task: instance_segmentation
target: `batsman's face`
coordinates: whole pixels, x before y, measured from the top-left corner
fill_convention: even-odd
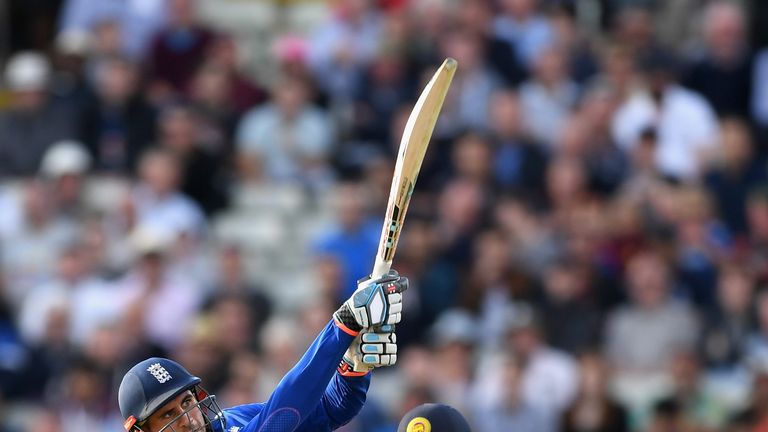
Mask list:
[[[202,412],[197,404],[197,400],[191,391],[186,391],[163,406],[147,419],[147,423],[142,428],[149,432],[180,432],[205,431],[205,423]]]

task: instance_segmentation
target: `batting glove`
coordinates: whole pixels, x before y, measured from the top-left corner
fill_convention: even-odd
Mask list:
[[[398,323],[401,319],[402,301],[402,292],[408,288],[408,279],[400,276],[395,270],[390,270],[388,274],[374,280],[369,277],[358,281],[358,288],[353,294],[334,314],[334,318],[337,322],[355,333],[367,328]]]
[[[395,364],[397,360],[397,349],[396,338],[393,325],[385,325],[378,328],[374,331],[364,331],[356,337],[344,355],[340,363],[338,370],[343,376],[362,376],[369,372],[375,367],[390,366]]]

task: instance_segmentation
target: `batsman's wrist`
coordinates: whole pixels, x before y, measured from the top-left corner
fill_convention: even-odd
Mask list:
[[[345,302],[334,314],[334,319],[337,325],[341,324],[344,331],[354,336],[355,336],[363,329],[361,325],[357,322],[353,313],[349,306]],[[348,330],[354,333],[354,334],[346,331]]]
[[[354,363],[349,359],[345,355],[341,360],[339,365],[336,371],[341,375],[347,377],[358,377],[363,376],[369,373],[371,369],[364,371],[355,371]]]

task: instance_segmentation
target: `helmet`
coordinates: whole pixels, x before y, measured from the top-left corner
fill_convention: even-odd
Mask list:
[[[126,373],[120,385],[118,393],[119,407],[122,415],[125,420],[124,426],[127,432],[142,431],[141,426],[154,412],[187,390],[192,390],[198,402],[187,411],[198,408],[202,411],[209,426],[216,422],[220,423],[221,430],[224,430],[224,416],[213,395],[209,395],[200,385],[201,379],[190,374],[185,368],[175,361],[163,358],[150,358],[137,364]],[[177,418],[170,421],[169,425],[175,422]]]
[[[471,432],[470,428],[466,420],[461,413],[454,408],[447,405],[430,403],[418,406],[407,413],[402,419],[396,432]]]

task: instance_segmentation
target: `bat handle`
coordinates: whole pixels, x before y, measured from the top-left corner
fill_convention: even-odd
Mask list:
[[[390,269],[392,262],[390,261],[388,262],[383,260],[378,256],[377,256],[371,276],[371,279],[376,279],[388,273]]]
[[[392,263],[391,261],[387,262],[382,259],[377,255],[373,270],[371,275],[371,279],[376,279],[388,273]],[[374,327],[374,331],[379,332],[394,331],[394,325],[380,325]],[[390,327],[390,330],[385,330],[386,327]]]

